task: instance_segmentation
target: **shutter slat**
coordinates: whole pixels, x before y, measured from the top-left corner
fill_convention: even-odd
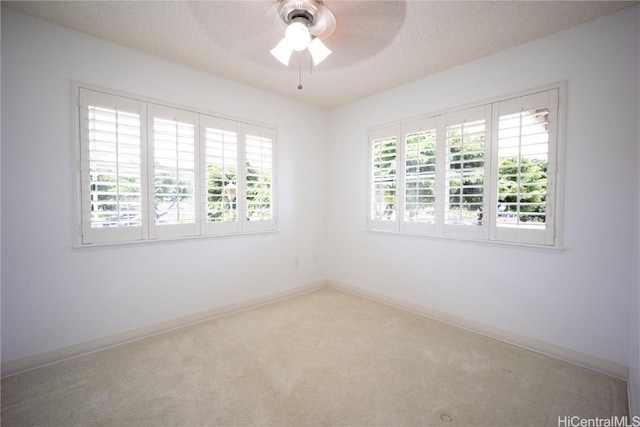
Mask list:
[[[123,227],[140,226],[141,168],[140,164],[141,140],[140,118],[138,114],[119,111],[117,107],[109,108],[90,104],[86,106],[88,110],[88,129],[90,192],[89,192],[91,211],[91,228],[110,226]],[[131,220],[132,209],[138,217],[137,222]]]
[[[195,206],[193,196],[196,190],[194,177],[195,173],[195,125],[178,119],[174,120],[156,116],[153,120],[153,148],[155,201],[154,199],[155,224],[159,227],[183,224],[195,224]],[[176,110],[167,107],[157,108],[158,114],[169,115]]]
[[[212,223],[231,223],[237,221],[237,176],[238,158],[237,133],[211,127],[205,127],[205,165],[207,172],[207,204],[206,208],[207,222]]]

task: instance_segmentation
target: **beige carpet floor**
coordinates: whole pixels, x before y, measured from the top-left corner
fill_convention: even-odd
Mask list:
[[[558,416],[576,416],[587,418],[627,415],[626,384],[621,380],[481,336],[410,313],[335,290],[323,289],[132,343],[123,345],[2,379],[2,426],[477,426],[558,426]]]

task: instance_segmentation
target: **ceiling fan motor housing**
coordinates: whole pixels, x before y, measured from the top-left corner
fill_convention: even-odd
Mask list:
[[[307,21],[307,26],[311,27],[322,17],[320,12],[322,5],[321,1],[313,0],[279,0],[278,5],[278,11],[279,15],[285,24],[289,24],[293,22],[303,20]]]

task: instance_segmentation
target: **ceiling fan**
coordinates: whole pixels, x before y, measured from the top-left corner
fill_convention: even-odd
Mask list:
[[[285,32],[284,36],[277,46],[270,51],[273,56],[284,65],[288,67],[290,58],[294,51],[303,51],[307,49],[313,61],[314,66],[326,59],[332,52],[322,41],[331,35],[335,29],[336,21],[334,15],[323,4],[322,0],[278,0],[276,7],[280,22],[284,24]]]

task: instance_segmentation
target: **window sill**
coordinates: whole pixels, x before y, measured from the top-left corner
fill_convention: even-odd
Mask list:
[[[392,236],[396,236],[404,238],[411,238],[431,240],[446,242],[456,242],[475,245],[495,247],[499,247],[512,248],[542,252],[560,253],[564,252],[565,247],[559,246],[549,246],[523,243],[500,241],[475,239],[444,236],[436,236],[415,234],[384,230],[370,229],[366,229],[366,233]]]
[[[216,239],[221,239],[247,237],[254,237],[262,235],[269,235],[278,234],[279,230],[276,229],[272,230],[266,230],[247,232],[204,235],[176,237],[172,238],[153,239],[117,242],[105,242],[84,244],[78,243],[74,244],[73,248],[79,250],[102,249],[112,249],[122,247],[129,247],[164,244],[174,244]]]

